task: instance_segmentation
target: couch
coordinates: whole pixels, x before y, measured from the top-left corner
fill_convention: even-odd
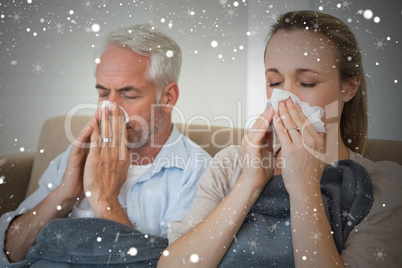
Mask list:
[[[90,116],[74,116],[73,118],[64,116],[57,116],[49,119],[44,123],[41,132],[37,151],[32,153],[23,153],[7,156],[0,156],[0,215],[8,211],[15,210],[23,200],[37,189],[40,176],[55,157],[66,149],[70,143],[69,137],[76,137],[85,124],[89,121]],[[237,145],[241,144],[241,139],[244,133],[244,129],[212,126],[176,124],[180,132],[187,136],[206,150],[209,154],[213,156],[219,151],[229,145]],[[368,139],[365,156],[374,161],[388,160],[396,162],[402,165],[402,141],[396,141],[373,139]],[[71,132],[66,133],[65,129],[71,129]]]

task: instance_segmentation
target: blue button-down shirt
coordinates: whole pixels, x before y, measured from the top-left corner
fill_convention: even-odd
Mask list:
[[[167,237],[168,233],[168,223],[172,221],[177,221],[182,219],[189,209],[193,198],[197,189],[197,184],[200,177],[208,165],[210,158],[208,154],[196,144],[181,134],[173,124],[172,131],[167,141],[150,167],[140,180],[129,188],[126,199],[127,209],[127,214],[130,220],[139,231],[149,234]],[[0,220],[0,263],[6,260],[4,252],[4,245],[5,233],[11,221],[17,216],[25,213],[37,205],[53,190],[62,182],[63,177],[71,150],[71,145],[67,151],[63,153],[53,160],[42,176],[39,182],[39,188],[30,196],[20,204],[16,211],[10,212],[3,215]]]

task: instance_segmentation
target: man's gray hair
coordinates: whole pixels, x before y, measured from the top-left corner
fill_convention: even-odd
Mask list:
[[[106,48],[113,45],[116,45],[129,48],[136,53],[149,57],[151,63],[147,73],[148,79],[154,84],[157,97],[157,103],[159,103],[163,90],[169,83],[173,82],[178,83],[182,59],[181,50],[177,43],[172,39],[159,31],[149,24],[141,24],[119,29],[118,30],[110,32],[105,41]]]

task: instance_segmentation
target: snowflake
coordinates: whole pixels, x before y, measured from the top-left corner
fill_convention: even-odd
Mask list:
[[[225,221],[230,228],[233,229],[235,226],[235,221],[232,219],[226,219]]]
[[[256,37],[260,35],[260,31],[259,31],[258,27],[253,27],[255,28],[249,28],[251,29],[247,32],[247,36],[251,37],[252,38],[258,38]]]
[[[65,24],[61,23],[61,21],[60,21],[56,23],[55,21],[55,26],[52,28],[57,30],[57,33],[64,33],[64,28]]]
[[[343,1],[341,5],[343,10],[348,9],[349,10],[352,5],[352,3],[348,1],[344,0],[346,1]]]
[[[21,228],[22,227],[18,224],[14,224],[16,225],[13,225],[13,230],[17,232],[19,232],[19,231]]]
[[[153,248],[155,246],[155,242],[156,242],[154,237],[150,237],[148,240],[147,244],[152,246]]]
[[[384,48],[387,44],[388,43],[384,42],[384,38],[380,40],[377,38],[376,37],[376,42],[372,43],[376,46],[376,50],[380,49],[380,47],[383,51],[384,49]]]
[[[115,243],[117,243],[120,235],[120,232],[117,232],[116,235],[114,242]]]
[[[194,9],[189,8],[187,8],[186,12],[185,10],[186,18],[190,18],[191,17],[192,19],[195,14],[196,13],[192,10]]]
[[[64,241],[63,236],[60,230],[59,231],[58,233],[54,233],[55,235],[56,236],[52,239],[56,239],[57,241],[57,245],[59,242],[60,241]]]
[[[310,239],[314,240],[315,245],[318,241],[321,241],[321,238],[322,234],[317,230],[316,229],[314,233],[314,231],[310,234],[312,234],[310,237]]]
[[[253,240],[252,238],[247,244],[250,246],[250,250],[254,250],[257,249],[258,244],[257,239]]]
[[[268,226],[268,229],[271,233],[277,230],[278,228],[277,224],[276,223],[270,226]]]
[[[32,66],[35,68],[31,71],[34,72],[36,72],[37,74],[41,74],[39,73],[44,72],[43,66],[45,65],[39,63],[38,61],[36,64],[32,64]]]
[[[272,21],[270,22],[274,22],[273,23],[277,21],[278,17],[278,14],[274,13],[272,13],[269,17],[269,19]]]
[[[118,254],[120,255],[119,262],[122,260],[126,261],[126,252],[127,252],[129,251],[119,250],[120,253]]]
[[[93,2],[92,2],[89,0],[85,0],[84,3],[81,4],[85,7],[86,10],[91,10],[92,8]]]
[[[23,17],[21,16],[21,12],[16,13],[15,11],[13,17],[12,15],[13,19],[13,22],[17,22],[20,23],[20,21]]]
[[[384,252],[384,247],[382,250],[376,249],[377,252],[372,254],[375,256],[376,256],[376,260],[377,262],[380,258],[383,262],[385,260],[382,258],[388,255],[385,253]]]
[[[355,219],[351,214],[346,211],[343,211],[342,214],[342,216],[344,219],[349,218],[353,220]]]
[[[227,11],[227,12],[225,16],[225,18],[228,18],[228,16],[231,20],[234,16],[238,16],[238,14],[236,12],[236,8],[229,8]]]

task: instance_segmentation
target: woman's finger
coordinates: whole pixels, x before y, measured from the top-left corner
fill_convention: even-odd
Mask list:
[[[253,147],[260,147],[265,141],[265,137],[269,128],[270,122],[271,122],[274,115],[274,110],[271,108],[262,113],[257,119],[252,128],[249,130],[245,136],[247,144],[248,143]]]
[[[295,125],[299,130],[302,127],[304,122],[307,118],[302,111],[300,106],[296,103],[296,105],[290,97],[286,100],[286,107],[291,118],[295,124]],[[298,107],[299,109],[296,108]]]
[[[286,104],[284,100],[279,103],[279,110],[280,118],[282,121],[282,123],[287,132],[288,137],[295,143],[299,143],[301,138],[301,134],[297,125],[294,121],[290,114]]]
[[[292,142],[288,134],[288,132],[286,128],[283,123],[283,121],[279,115],[277,114],[275,114],[273,122],[274,122],[275,130],[282,147],[287,147],[291,145],[292,143]]]
[[[292,100],[288,99],[286,102],[286,106],[291,117],[297,127],[297,130],[300,132],[302,139],[316,136],[316,132],[314,126],[311,125],[310,121],[307,121],[308,118],[303,113],[302,109],[298,103],[294,104]]]

